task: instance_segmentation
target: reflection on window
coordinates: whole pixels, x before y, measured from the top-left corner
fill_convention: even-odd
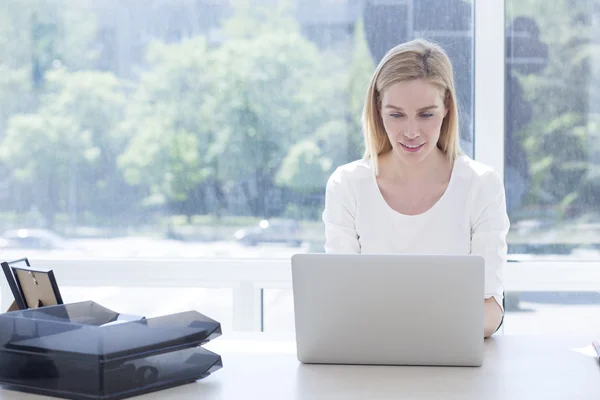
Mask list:
[[[42,254],[112,257],[281,257],[303,251],[323,251],[323,228],[320,221],[326,180],[336,166],[362,157],[361,112],[364,93],[374,67],[389,47],[418,36],[440,42],[454,62],[461,116],[461,139],[464,150],[472,155],[473,29],[471,1],[455,0],[375,1],[349,0],[199,0],[192,2],[183,0],[123,1],[42,0],[33,2],[0,2],[0,177],[0,232],[30,231],[28,237],[7,237],[0,242],[5,257]],[[72,241],[76,246],[65,251],[62,241]],[[40,239],[58,234],[61,241]]]
[[[513,224],[509,237],[509,251],[514,254],[525,254],[546,258],[559,259],[565,257],[598,259],[600,247],[600,99],[597,88],[600,83],[600,57],[598,38],[600,31],[600,1],[560,1],[549,3],[537,0],[507,1],[506,82],[506,142],[505,177],[509,215]]]

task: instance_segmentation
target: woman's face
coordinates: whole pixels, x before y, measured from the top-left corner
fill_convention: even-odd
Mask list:
[[[386,132],[391,143],[394,154],[407,164],[415,164],[423,161],[436,149],[443,120],[448,111],[443,100],[443,94],[437,87],[423,79],[405,81],[394,84],[384,91],[380,112]]]

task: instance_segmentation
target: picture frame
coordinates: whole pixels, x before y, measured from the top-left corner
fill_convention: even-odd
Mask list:
[[[10,267],[16,283],[16,285],[22,296],[25,308],[38,308],[46,306],[59,305],[64,304],[53,270],[44,268],[31,267],[30,263],[22,264],[24,263],[16,264],[13,263]]]
[[[21,291],[18,286],[14,275],[10,266],[25,264],[23,265],[30,268],[30,264],[27,258],[23,258],[17,260],[6,262],[8,261],[4,261],[0,263],[2,267],[4,274],[12,293],[15,300],[8,309],[7,312],[26,309],[25,299]]]

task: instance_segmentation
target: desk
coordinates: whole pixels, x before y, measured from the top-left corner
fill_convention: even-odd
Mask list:
[[[486,340],[484,365],[480,367],[413,367],[302,365],[296,360],[294,342],[271,340],[259,333],[219,338],[205,346],[222,355],[224,367],[213,375],[195,383],[142,396],[135,398],[142,400],[186,399],[221,400],[361,400],[413,399],[468,400],[509,399],[556,400],[600,399],[600,367],[588,340],[529,337],[499,336]],[[0,390],[0,400],[38,400],[46,397],[4,390]]]

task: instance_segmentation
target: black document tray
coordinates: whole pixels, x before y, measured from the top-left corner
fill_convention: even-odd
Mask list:
[[[199,347],[222,334],[220,323],[194,311],[103,326],[115,320],[119,314],[90,301],[85,302],[29,309],[0,314],[0,385],[6,388],[46,395],[74,399],[121,399],[192,382],[205,377],[222,367],[221,356]]]

